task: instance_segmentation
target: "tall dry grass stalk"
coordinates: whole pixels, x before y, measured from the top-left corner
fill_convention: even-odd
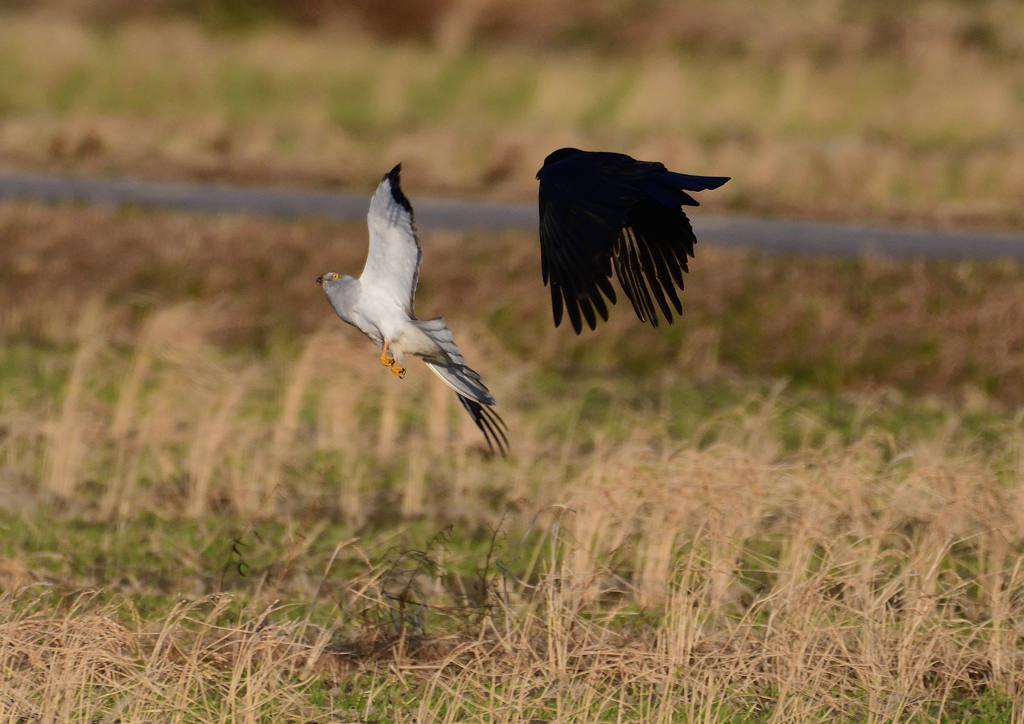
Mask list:
[[[189,486],[188,496],[185,508],[186,515],[197,517],[206,513],[210,496],[210,484],[219,462],[218,458],[232,430],[233,421],[236,416],[238,407],[249,388],[255,375],[254,369],[241,374],[233,384],[229,386],[217,401],[210,417],[200,421],[196,428],[195,438],[190,448],[187,463]]]
[[[450,445],[449,422],[449,413],[452,399],[451,390],[440,378],[432,374],[429,383],[430,395],[427,416],[427,439],[431,448],[436,451],[444,450]]]
[[[79,482],[80,467],[86,453],[86,441],[92,422],[88,412],[83,405],[88,375],[92,372],[92,367],[105,342],[102,332],[103,311],[100,300],[93,298],[86,302],[77,329],[78,347],[64,393],[59,417],[50,423],[47,430],[49,439],[43,487],[57,497],[66,499],[72,496]]]
[[[317,417],[317,445],[325,451],[339,451],[360,449],[362,443],[357,406],[360,394],[365,383],[360,376],[358,365],[349,365],[352,360],[339,354],[324,354],[321,358],[323,386],[319,393]],[[325,352],[332,347],[328,344],[324,344]]]
[[[196,330],[193,325],[202,324],[196,318],[196,309],[188,305],[177,305],[157,312],[147,320],[139,336],[128,375],[121,383],[110,427],[110,435],[116,447],[114,469],[101,505],[103,513],[108,516],[118,509],[123,509],[126,495],[139,472],[137,460],[140,427],[150,428],[144,423],[138,426],[140,414],[144,416],[142,395],[143,387],[149,379],[154,363],[169,362],[174,346],[187,344],[186,358],[196,351],[197,331],[201,337],[202,329]],[[131,473],[125,469],[129,459],[129,449],[132,445],[136,446]],[[167,412],[166,408],[151,399],[152,409],[158,411],[157,419]]]
[[[270,465],[265,483],[264,494],[268,494],[280,484],[284,467],[291,458],[292,449],[299,426],[299,419],[305,396],[319,358],[324,333],[318,333],[311,336],[306,342],[298,359],[291,370],[281,403],[281,411],[273,430]]]
[[[341,480],[339,498],[339,506],[347,521],[351,523],[354,529],[359,529],[366,522],[368,511],[367,507],[364,503],[363,483],[369,466],[364,462],[359,462],[357,456],[351,454],[346,460],[346,464],[341,473]]]
[[[395,381],[386,381],[380,393],[381,400],[380,417],[378,426],[376,451],[378,458],[385,461],[390,459],[395,449],[398,436],[400,432],[398,416],[398,409],[402,395],[402,390]]]
[[[360,398],[366,394],[368,374],[372,368],[365,364],[352,344],[354,338],[325,332],[320,340],[320,355],[317,361],[319,386],[316,413],[316,446],[326,456],[325,463],[340,480],[337,503],[346,520],[358,529],[365,522],[368,511],[363,499],[362,483],[368,468],[364,458],[371,448],[369,432],[360,428]]]
[[[415,518],[421,516],[424,511],[425,484],[426,480],[427,451],[420,435],[412,438],[407,454],[408,462],[405,484],[402,495],[401,512],[404,517]]]

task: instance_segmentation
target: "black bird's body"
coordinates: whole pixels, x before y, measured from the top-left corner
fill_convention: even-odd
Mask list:
[[[623,154],[564,148],[549,154],[539,172],[540,237],[544,283],[550,285],[555,326],[560,325],[564,309],[578,335],[584,319],[592,330],[596,328],[597,316],[608,320],[607,302],[615,304],[616,296],[610,280],[613,270],[640,320],[658,327],[658,308],[669,323],[673,322],[672,308],[680,315],[683,309],[675,288],[683,289],[682,273],[688,271],[687,257],[693,257],[695,237],[682,207],[699,205],[687,192],[719,188],[729,178],[698,176],[670,172],[662,163],[638,161]]]

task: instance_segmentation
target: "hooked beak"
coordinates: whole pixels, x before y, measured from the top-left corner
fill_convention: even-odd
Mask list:
[[[318,277],[316,280],[317,283],[322,285],[323,281],[323,277],[321,276],[322,277]]]

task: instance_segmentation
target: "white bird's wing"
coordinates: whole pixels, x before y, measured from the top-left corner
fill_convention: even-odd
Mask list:
[[[384,298],[400,306],[410,318],[414,318],[414,299],[422,255],[422,251],[416,232],[412,207],[400,188],[400,177],[401,163],[383,177],[372,199],[367,217],[369,233],[368,255],[360,280],[362,293]]]

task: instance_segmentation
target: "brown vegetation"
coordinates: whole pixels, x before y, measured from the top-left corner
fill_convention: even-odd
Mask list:
[[[640,3],[629,0],[568,0],[562,3],[545,0],[397,0],[385,6],[369,0],[260,0],[246,4],[223,0],[145,0],[128,3],[123,0],[7,0],[15,8],[56,13],[89,20],[111,22],[190,15],[217,22],[253,23],[272,17],[305,25],[354,24],[384,40],[408,38],[436,42],[494,42],[540,47],[595,43],[608,52],[621,52],[627,48],[651,49],[678,44],[686,49],[724,54],[792,55],[795,51],[812,53],[827,62],[848,55],[862,56],[890,52],[913,52],[925,43],[1012,55],[1024,51],[1024,39],[1019,35],[1020,7],[1009,0],[896,2],[766,0],[753,6],[743,0],[726,0],[709,5],[695,0],[656,0]]]
[[[302,671],[325,642],[312,639],[312,645],[298,645],[294,626],[267,625],[267,611],[225,621],[228,599],[176,606],[162,623],[154,624],[123,616],[118,606],[97,605],[93,595],[83,594],[70,598],[63,607],[49,608],[32,595],[7,595],[0,598],[0,663],[4,691],[0,698],[0,715],[9,721],[66,722],[79,720],[140,722],[254,720],[296,721],[301,715],[316,716],[291,674]],[[121,602],[131,612],[131,603]]]
[[[265,592],[241,615],[227,608],[232,599],[220,596],[180,605],[159,625],[73,597],[62,611],[42,608],[25,593],[0,597],[0,653],[8,695],[0,704],[8,715],[65,721],[94,712],[125,711],[133,721],[165,720],[167,710],[205,722],[230,711],[266,716],[308,716],[307,687],[321,686],[320,712],[352,707],[423,722],[462,712],[515,723],[546,712],[567,721],[619,714],[635,721],[660,721],[670,716],[730,721],[743,715],[792,721],[863,720],[940,720],[987,691],[1017,716],[1024,668],[1016,641],[1024,634],[1019,549],[1022,538],[1020,460],[1011,486],[1001,486],[986,465],[925,448],[886,462],[886,440],[866,439],[850,450],[812,451],[778,462],[755,436],[698,451],[688,446],[653,448],[661,434],[654,430],[616,448],[605,447],[563,486],[534,491],[533,501],[559,499],[535,524],[544,532],[531,549],[510,545],[499,554],[519,575],[503,576],[497,568],[473,606],[451,589],[443,563],[402,571],[386,561],[353,578],[330,575],[343,559],[366,560],[359,548],[339,544],[329,558],[287,554],[285,564],[313,570],[319,585],[300,575]],[[285,623],[269,601],[278,596],[304,604],[328,594],[335,608],[324,625]]]
[[[708,718],[929,720],[988,696],[1010,714],[1024,678],[1017,642],[1024,633],[1020,555],[1024,532],[1020,420],[1006,419],[982,445],[960,433],[964,409],[947,405],[938,435],[914,440],[860,422],[845,442],[809,408],[798,416],[799,440],[785,438],[780,390],[751,393],[679,435],[672,380],[695,377],[700,385],[789,366],[814,379],[823,357],[842,383],[920,385],[956,398],[964,378],[997,379],[990,394],[968,390],[969,410],[1009,404],[1019,393],[1020,268],[1006,263],[949,264],[766,258],[699,247],[682,324],[657,332],[642,330],[628,309],[617,307],[611,324],[582,340],[552,326],[536,263],[536,239],[525,236],[427,234],[420,310],[448,315],[468,356],[493,387],[512,432],[513,456],[506,461],[483,455],[479,437],[447,391],[414,367],[401,383],[381,368],[369,343],[337,322],[313,280],[327,269],[357,272],[365,244],[362,227],[11,205],[0,208],[0,303],[4,358],[0,412],[0,505],[11,525],[35,526],[27,512],[77,526],[102,521],[101,561],[81,568],[61,545],[0,560],[0,712],[11,718],[165,721],[169,711],[188,721],[324,716],[428,721],[487,715],[498,721],[622,717],[642,721]],[[403,532],[411,525],[435,532],[450,524],[494,549],[421,548]],[[623,389],[654,373],[662,382],[652,402],[631,403]],[[934,340],[931,363],[890,351],[916,337]],[[110,546],[136,528],[139,561],[119,563]],[[189,598],[171,614],[134,613],[131,605]],[[552,391],[594,371],[577,400]],[[201,530],[202,545],[174,539],[176,528]],[[882,396],[861,397],[862,420]],[[545,369],[562,371],[554,382],[536,381]],[[98,599],[70,595],[97,586]],[[213,571],[200,562],[214,548]]]
[[[628,307],[616,306],[610,323],[581,338],[551,326],[548,293],[541,285],[536,240],[528,235],[439,234],[427,234],[418,305],[423,316],[445,314],[463,328],[489,330],[486,346],[516,364],[568,370],[572,359],[578,374],[606,371],[645,374],[654,368],[685,377],[710,371],[789,378],[834,389],[848,385],[867,390],[893,384],[907,391],[937,392],[951,400],[977,393],[1008,404],[1024,400],[1024,276],[1019,265],[1011,262],[901,262],[869,257],[855,260],[761,256],[701,245],[686,284],[684,317],[675,325],[654,330],[639,325]],[[328,270],[357,274],[365,254],[365,228],[313,221],[290,223],[234,217],[212,218],[7,205],[0,209],[0,328],[6,335],[29,335],[74,344],[89,300],[104,300],[111,310],[112,338],[134,343],[151,311],[191,303],[194,335],[226,350],[239,345],[264,347],[275,339],[300,341],[321,328],[339,329],[313,280]]]
[[[733,176],[733,182],[701,202],[756,213],[1019,227],[1024,196],[1024,149],[1017,130],[1024,121],[1019,55],[1023,22],[1014,2],[952,3],[938,1],[911,3],[717,3],[711,8],[684,3],[548,3],[544,12],[505,12],[503,3],[452,3],[453,26],[442,21],[431,44],[401,39],[339,20],[311,29],[283,24],[256,25],[244,33],[215,33],[194,22],[160,19],[125,21],[103,30],[50,13],[5,14],[0,32],[0,160],[11,165],[80,172],[320,185],[371,185],[389,165],[401,160],[418,175],[420,188],[440,192],[528,199],[536,194],[534,174],[547,152],[564,145],[625,151],[684,170]],[[374,2],[365,8],[387,7],[390,18],[416,18]],[[496,19],[503,11],[518,29]]]

